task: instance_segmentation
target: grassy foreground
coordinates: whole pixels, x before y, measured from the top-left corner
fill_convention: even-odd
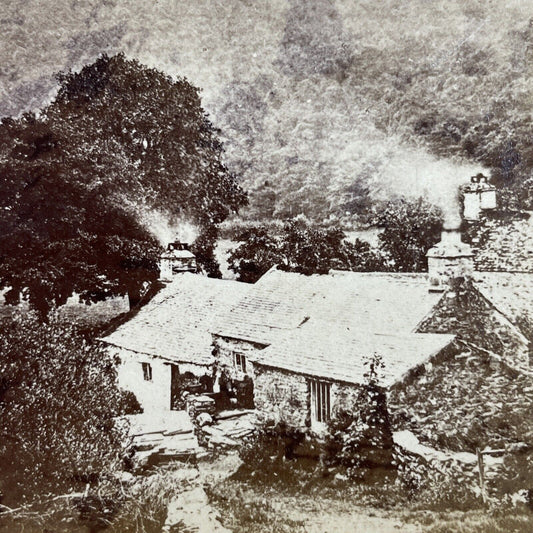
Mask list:
[[[465,511],[458,511],[451,508],[438,510],[431,506],[404,498],[391,487],[384,486],[344,485],[338,487],[326,486],[320,483],[298,488],[283,489],[233,477],[209,487],[208,492],[211,501],[220,513],[223,525],[235,533],[386,533],[391,532],[416,533],[530,533],[533,529],[533,514],[525,508],[507,508],[487,509],[481,508]]]

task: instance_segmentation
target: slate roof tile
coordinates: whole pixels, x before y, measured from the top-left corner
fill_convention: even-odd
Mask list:
[[[411,369],[424,363],[452,342],[454,335],[407,333],[403,335],[394,335],[367,331],[362,327],[353,327],[319,320],[311,319],[297,329],[285,333],[272,345],[257,352],[252,358],[256,363],[320,378],[331,379],[356,384],[365,383],[365,373],[369,370],[365,362],[376,353],[381,356],[384,367],[379,384],[387,387],[397,382]]]
[[[164,288],[134,317],[102,340],[106,343],[137,352],[158,356],[175,362],[189,362],[209,366],[213,361],[211,350],[212,338],[209,332],[217,315],[234,305],[249,290],[250,285],[238,282],[209,278],[196,274],[184,273],[176,276],[176,279]]]
[[[298,327],[302,322],[311,318],[342,324],[356,328],[363,326],[370,331],[394,334],[411,332],[441,298],[441,294],[429,292],[426,274],[382,273],[369,273],[334,271],[328,275],[305,276],[300,274],[283,272],[273,269],[260,279],[238,305],[224,313],[212,332],[221,336],[246,340],[266,345],[271,344],[282,332]]]

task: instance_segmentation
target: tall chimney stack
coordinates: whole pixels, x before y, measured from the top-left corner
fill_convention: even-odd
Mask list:
[[[197,272],[197,265],[195,256],[189,249],[189,244],[176,241],[175,242],[169,243],[166,251],[160,256],[160,281],[172,281],[173,277],[177,274],[185,272]]]
[[[441,292],[446,289],[451,278],[468,276],[472,274],[473,270],[473,259],[474,255],[471,248],[467,243],[463,243],[461,239],[461,233],[458,228],[444,228],[441,234],[441,241],[438,243],[427,252],[428,264],[429,290],[432,292]]]
[[[468,221],[476,221],[480,219],[482,211],[486,210],[495,209],[497,205],[496,188],[492,185],[488,183],[487,177],[482,174],[478,174],[472,177],[469,183],[461,187],[464,199],[463,210],[463,216]]]

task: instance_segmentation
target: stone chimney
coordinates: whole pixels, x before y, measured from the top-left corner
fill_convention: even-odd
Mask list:
[[[456,228],[444,228],[441,234],[441,241],[438,243],[427,252],[428,264],[429,290],[432,292],[441,292],[446,289],[451,278],[468,276],[472,274],[473,270],[473,260],[474,254],[469,244],[461,242],[461,232]]]
[[[475,221],[480,219],[482,211],[497,208],[496,188],[488,183],[487,177],[482,174],[478,174],[475,176],[471,177],[471,182],[461,187],[464,199],[463,208],[463,216],[468,221]]]
[[[189,245],[186,243],[182,243],[177,241],[168,244],[167,250],[160,256],[160,281],[172,281],[175,275],[185,272],[197,273],[197,265],[195,256],[189,249]]]

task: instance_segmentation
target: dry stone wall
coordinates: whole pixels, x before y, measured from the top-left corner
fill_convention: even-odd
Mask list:
[[[511,443],[526,442],[533,446],[533,430],[531,422],[533,418],[533,379],[530,375],[510,368],[484,353],[467,349],[436,365],[428,371],[421,370],[417,375],[390,392],[388,405],[394,430],[410,429],[424,442],[434,447],[463,451],[475,452],[476,447],[501,447]]]

